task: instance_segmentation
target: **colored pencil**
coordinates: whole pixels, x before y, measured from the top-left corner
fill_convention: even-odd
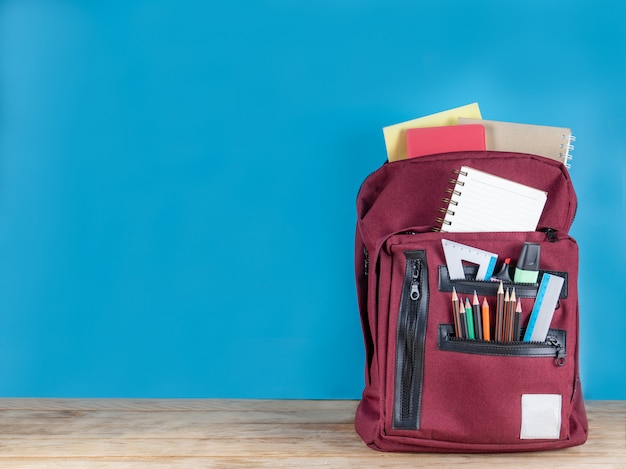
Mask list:
[[[475,338],[478,340],[483,340],[483,331],[481,315],[481,310],[480,305],[476,291],[474,291],[472,306],[474,325]]]
[[[487,341],[491,340],[490,312],[489,305],[485,296],[482,304],[482,308],[483,330],[483,339]]]
[[[502,328],[504,308],[504,296],[503,283],[501,280],[497,293],[496,319],[495,330],[495,341],[502,341]]]
[[[514,340],[516,341],[520,341],[521,339],[521,318],[522,314],[521,299],[519,299],[517,303],[516,311],[515,315],[514,336]]]
[[[456,338],[462,338],[462,333],[460,325],[459,308],[458,300],[458,296],[454,287],[453,286],[452,297],[452,311],[455,333]]]
[[[468,298],[466,298],[465,303],[465,312],[467,324],[468,334],[467,338],[473,340],[475,339],[475,331],[473,317],[473,313],[471,305]]]
[[[508,340],[508,336],[507,332],[508,328],[508,324],[510,313],[510,293],[508,287],[505,292],[503,304],[503,320],[501,334],[501,341],[505,342]]]
[[[514,332],[515,328],[514,326],[515,322],[516,306],[517,302],[515,292],[515,288],[513,288],[510,297],[510,311],[509,315],[510,317],[509,322],[508,337],[508,341],[516,340]]]

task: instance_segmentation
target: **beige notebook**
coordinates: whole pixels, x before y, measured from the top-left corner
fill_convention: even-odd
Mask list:
[[[571,129],[558,127],[496,121],[459,117],[458,124],[482,124],[485,128],[486,150],[507,151],[540,155],[563,163],[566,167],[570,168],[571,152],[573,148],[572,143],[576,138],[572,136]]]

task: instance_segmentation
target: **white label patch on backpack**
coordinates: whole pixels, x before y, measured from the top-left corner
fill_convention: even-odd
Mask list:
[[[562,396],[557,394],[522,394],[521,408],[522,412],[521,424],[520,439],[558,439],[560,435],[562,400]]]

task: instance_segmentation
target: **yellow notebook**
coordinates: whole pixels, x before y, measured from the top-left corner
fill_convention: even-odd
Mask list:
[[[406,134],[406,129],[413,128],[434,127],[438,126],[457,125],[459,117],[481,119],[480,109],[477,102],[426,116],[425,116],[408,121],[384,127],[383,131],[389,162],[407,159]]]
[[[476,119],[463,116],[458,119],[458,124],[481,124],[485,127],[486,150],[505,151],[527,153],[539,155],[562,162],[566,167],[570,167],[571,153],[573,149],[572,143],[575,139],[569,128],[495,121]]]

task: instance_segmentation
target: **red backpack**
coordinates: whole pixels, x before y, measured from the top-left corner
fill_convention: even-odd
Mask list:
[[[367,178],[358,192],[355,255],[356,285],[366,350],[365,388],[355,417],[355,429],[369,447],[385,451],[436,452],[504,452],[545,450],[579,445],[586,441],[588,428],[579,375],[578,245],[568,234],[576,213],[577,199],[567,170],[562,163],[535,155],[488,151],[473,151],[431,155],[385,164]],[[545,341],[497,340],[479,340],[457,336],[451,300],[454,294],[471,296],[476,290],[480,300],[495,303],[499,282],[474,279],[473,265],[464,265],[465,279],[449,279],[442,239],[509,258],[514,266],[524,243],[536,243],[542,249],[537,284],[503,284],[517,288],[522,310],[521,323],[524,328],[540,295],[539,282],[548,272],[564,279]],[[450,180],[463,165],[548,192],[536,232],[441,232],[441,219],[442,198],[454,182]]]

